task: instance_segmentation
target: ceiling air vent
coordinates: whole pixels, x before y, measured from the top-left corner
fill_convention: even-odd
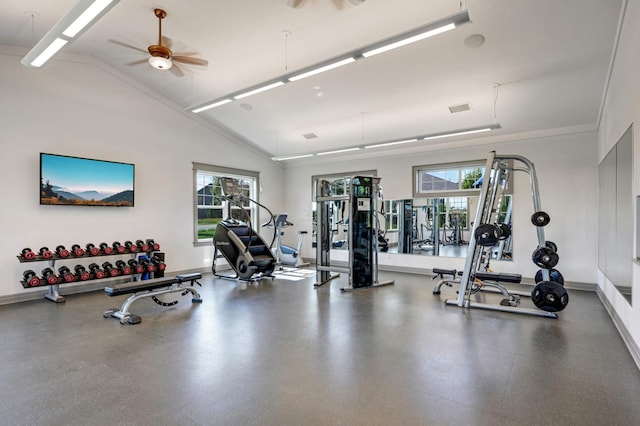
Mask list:
[[[313,139],[319,137],[316,134],[312,133],[307,133],[302,135],[304,138],[308,140]]]
[[[471,109],[471,107],[469,103],[464,103],[462,104],[450,106],[448,108],[451,114],[472,110]]]

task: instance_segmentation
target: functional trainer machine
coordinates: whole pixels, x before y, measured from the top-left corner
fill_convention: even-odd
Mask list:
[[[212,267],[212,271],[215,276],[227,279],[238,279],[246,281],[254,281],[268,277],[274,279],[272,274],[276,266],[276,259],[271,250],[271,244],[267,244],[258,233],[251,226],[249,214],[244,210],[242,202],[251,202],[265,209],[272,216],[271,211],[263,205],[247,197],[241,193],[236,179],[222,177],[221,181],[224,200],[228,201],[227,217],[217,225],[213,241],[214,247],[214,253]],[[223,275],[216,273],[216,261],[218,257],[219,251],[235,272],[235,276]],[[233,218],[231,214],[231,204],[239,207],[247,219],[246,222]]]
[[[439,295],[442,285],[460,284],[457,300],[445,300],[446,304],[466,308],[479,308],[557,318],[556,312],[563,310],[568,305],[568,294],[562,285],[551,278],[552,268],[558,263],[557,247],[551,242],[545,240],[544,228],[549,222],[549,215],[542,211],[537,179],[534,164],[523,156],[497,156],[494,150],[488,156],[479,199],[478,208],[469,243],[468,253],[463,271],[449,270],[434,268],[435,278],[441,278],[433,292]],[[541,281],[537,283],[530,295],[534,303],[540,310],[519,307],[520,297],[530,294],[506,290],[502,283],[521,283],[521,275],[492,272],[488,266],[494,247],[511,235],[511,229],[507,223],[498,223],[499,208],[510,174],[514,171],[523,171],[529,174],[533,201],[534,214],[530,218],[537,231],[538,247],[533,253],[532,258],[535,264],[541,267],[540,276]],[[471,295],[481,290],[486,290],[501,293],[504,297],[499,306],[471,301]],[[451,275],[451,279],[445,279],[444,275]]]
[[[379,207],[380,178],[367,176],[355,176],[350,178],[348,195],[333,196],[331,189],[330,182],[322,179],[318,180],[316,188],[317,216],[317,224],[316,265],[317,277],[316,288],[325,284],[340,275],[331,275],[331,271],[349,274],[349,285],[341,290],[349,291],[395,284],[394,281],[379,282],[378,277],[378,251],[379,245],[376,215]],[[330,262],[331,239],[330,208],[335,201],[349,202],[349,225],[347,240],[349,255],[349,267],[340,267],[332,266]]]
[[[281,238],[284,233],[283,228],[294,226],[293,224],[287,220],[288,216],[287,214],[277,214],[272,216],[268,222],[262,225],[264,227],[275,228],[276,237],[275,238],[275,248],[272,250],[276,257],[276,263],[278,266],[285,265],[292,266],[297,268],[309,266],[309,263],[303,261],[301,253],[303,239],[307,232],[302,230],[298,231],[298,240],[295,248],[281,243]]]

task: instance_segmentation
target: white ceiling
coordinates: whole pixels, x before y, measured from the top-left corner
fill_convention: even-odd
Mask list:
[[[348,2],[339,10],[332,0],[307,0],[299,10],[286,6],[287,0],[122,0],[104,17],[65,49],[71,53],[93,55],[186,109],[328,59],[422,25],[467,8],[472,22],[430,39],[200,113],[202,117],[228,129],[274,157],[320,151],[490,124],[494,119],[494,83],[500,83],[495,112],[502,129],[492,132],[505,137],[550,129],[595,129],[612,53],[622,0],[369,0],[356,7]],[[73,0],[3,0],[0,4],[0,44],[31,47],[77,2]],[[111,39],[144,48],[157,42],[157,20],[152,11],[156,7],[163,7],[169,15],[163,22],[163,34],[173,40],[173,52],[193,52],[209,61],[208,68],[184,67],[185,77],[151,68],[146,62],[132,67],[124,64],[145,58],[144,54],[106,41]],[[486,40],[480,48],[466,48],[463,41],[472,34],[482,34]],[[451,115],[447,106],[469,102],[473,110]],[[307,141],[302,135],[314,132],[318,137]],[[38,72],[47,73],[47,64]]]

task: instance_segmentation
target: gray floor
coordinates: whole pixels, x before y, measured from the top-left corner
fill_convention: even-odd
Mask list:
[[[188,296],[171,308],[160,307],[147,298],[134,304],[132,311],[142,316],[142,324],[130,326],[102,317],[103,310],[120,305],[125,297],[109,298],[102,292],[66,296],[64,305],[40,300],[0,307],[2,350],[0,354],[0,424],[6,425],[500,425],[640,425],[640,373],[595,293],[570,291],[571,302],[558,320],[445,306],[442,299],[455,296],[455,289],[445,289],[440,297],[431,294],[434,282],[422,275],[380,274],[397,280],[395,285],[354,293],[340,293],[344,278],[314,291],[312,277],[296,281],[285,279],[251,285],[206,277],[202,281],[203,304],[192,305]]]

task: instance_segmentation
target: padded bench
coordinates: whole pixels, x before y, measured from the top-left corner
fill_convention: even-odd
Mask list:
[[[202,278],[202,274],[198,273],[192,273],[178,275],[174,277],[165,277],[114,285],[115,286],[105,288],[105,293],[111,297],[127,294],[132,294],[125,301],[120,309],[115,308],[107,310],[102,314],[106,318],[112,317],[120,319],[120,324],[137,324],[141,322],[141,318],[129,312],[130,305],[137,300],[147,297],[152,297],[156,303],[165,306],[170,306],[178,302],[167,303],[157,300],[157,295],[179,292],[183,294],[192,293],[192,303],[202,303],[200,295],[193,287],[194,283],[201,285],[197,280]]]
[[[474,277],[477,279],[485,281],[501,282],[516,283],[521,283],[522,275],[518,274],[500,273],[494,272],[475,272]]]

